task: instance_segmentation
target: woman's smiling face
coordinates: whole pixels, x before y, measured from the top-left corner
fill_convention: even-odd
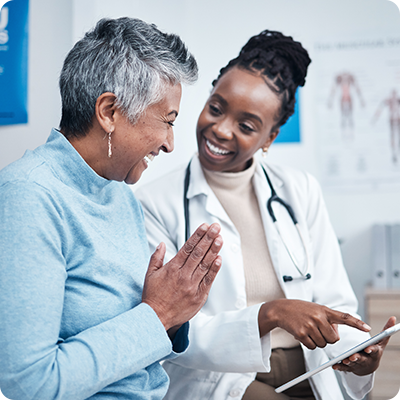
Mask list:
[[[276,122],[276,118],[279,113],[281,103],[277,95],[269,88],[261,74],[234,67],[223,75],[216,84],[206,104],[199,117],[197,125],[197,137],[199,156],[202,166],[209,170],[224,172],[237,172],[245,170],[248,166],[249,161],[257,150],[261,148],[268,148],[279,132],[279,128],[272,130]]]
[[[174,146],[173,123],[178,115],[181,96],[181,84],[168,87],[166,94],[160,102],[149,106],[143,114],[133,126],[126,117],[118,109],[114,115],[115,129],[111,136],[112,146],[112,157],[108,160],[110,164],[111,170],[108,174],[107,178],[119,181],[124,181],[129,184],[134,184],[139,180],[143,172],[147,167],[147,159],[152,159],[159,154],[160,151],[169,152],[173,150]]]

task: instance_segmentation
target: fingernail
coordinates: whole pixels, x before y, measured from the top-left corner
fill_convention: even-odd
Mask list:
[[[215,225],[213,225],[210,230],[212,234],[213,232],[214,234],[218,232],[218,227]]]
[[[222,245],[222,241],[220,239],[216,239],[214,242],[216,246],[221,246]]]
[[[368,324],[364,323],[363,322],[363,327],[368,330],[371,330],[371,328]]]
[[[156,251],[160,249],[161,245],[161,243],[156,247]]]
[[[203,223],[200,227],[200,228],[202,231],[206,231],[208,229],[208,225],[205,223]]]

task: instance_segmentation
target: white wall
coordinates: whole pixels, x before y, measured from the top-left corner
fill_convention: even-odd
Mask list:
[[[228,60],[237,55],[240,48],[251,36],[266,28],[278,30],[293,36],[308,48],[312,58],[314,41],[326,37],[389,31],[400,33],[400,12],[394,4],[386,0],[171,0],[75,0],[71,1],[31,0],[31,23],[29,101],[30,123],[26,126],[0,127],[0,168],[20,157],[26,148],[34,148],[45,140],[52,126],[59,126],[59,100],[57,84],[58,74],[67,49],[102,17],[115,17],[126,16],[137,17],[156,24],[161,29],[181,35],[197,58],[200,68],[200,78],[196,85],[184,89],[181,111],[175,129],[176,138],[174,154],[158,157],[142,177],[143,182],[162,174],[188,160],[195,150],[195,128],[197,117],[211,88],[211,82]],[[350,277],[360,299],[370,275],[370,241],[369,230],[372,223],[400,221],[400,192],[387,191],[337,193],[325,191],[326,201],[336,233],[343,241],[343,254]],[[306,86],[303,92],[302,127],[302,144],[276,144],[270,152],[269,160],[305,169],[319,177],[316,140],[318,133],[315,129],[313,107],[314,64],[311,64]]]
[[[195,126],[198,115],[207,97],[213,80],[221,67],[237,54],[241,46],[253,35],[266,28],[279,30],[302,42],[313,56],[313,42],[321,38],[378,32],[400,32],[400,12],[394,4],[386,0],[246,0],[171,0],[167,2],[160,0],[135,1],[131,0],[122,0],[110,2],[106,0],[80,0],[74,2],[74,39],[81,37],[82,33],[102,17],[117,17],[127,15],[155,23],[160,29],[177,33],[182,36],[197,59],[200,67],[200,77],[196,86],[185,88],[180,113],[175,130],[176,140],[174,154],[158,157],[144,174],[140,184],[187,161],[195,150]],[[400,221],[400,191],[387,191],[338,193],[325,191],[325,197],[334,227],[338,236],[343,242],[342,248],[344,260],[354,287],[361,302],[360,308],[363,312],[363,290],[369,280],[371,272],[370,249],[370,226],[374,223]],[[310,68],[306,86],[303,91],[302,144],[276,144],[270,151],[269,160],[305,169],[319,177],[316,140],[318,133],[315,128],[313,108],[314,62]]]
[[[52,127],[59,124],[61,103],[58,88],[58,78],[64,58],[72,44],[72,3],[68,0],[31,0],[29,6],[29,57],[28,80],[28,125],[0,126],[0,169],[22,156],[26,149],[33,149],[46,141]]]

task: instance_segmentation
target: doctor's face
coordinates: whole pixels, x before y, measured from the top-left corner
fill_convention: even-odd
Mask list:
[[[216,84],[199,117],[197,125],[197,137],[199,157],[202,166],[209,170],[224,172],[237,172],[245,170],[249,165],[254,153],[261,148],[268,148],[275,138],[280,129],[272,131],[279,113],[281,103],[279,98],[268,86],[259,72],[252,72],[234,67],[223,75]]]

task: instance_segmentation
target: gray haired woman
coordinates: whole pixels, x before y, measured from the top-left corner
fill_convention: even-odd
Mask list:
[[[141,207],[126,183],[136,183],[149,161],[161,152],[173,151],[173,123],[178,115],[182,83],[192,83],[197,77],[196,62],[179,37],[160,32],[155,26],[136,19],[103,19],[76,44],[66,58],[60,79],[62,102],[62,117],[59,130],[53,129],[46,144],[28,152],[19,160],[0,171],[0,388],[4,395],[14,400],[29,399],[161,399],[167,390],[168,379],[158,361],[176,356],[187,348],[188,321],[203,305],[221,262],[218,253],[222,245],[218,224],[200,226],[173,260],[163,266],[165,246],[162,242],[150,258],[145,232]]]

